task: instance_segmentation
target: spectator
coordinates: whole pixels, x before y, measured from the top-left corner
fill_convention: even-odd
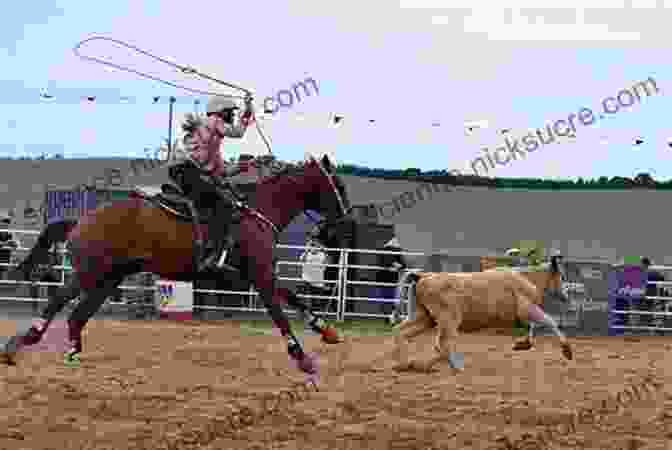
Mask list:
[[[332,295],[333,290],[332,286],[324,283],[325,279],[325,271],[326,267],[319,264],[327,264],[329,258],[323,247],[318,241],[311,237],[305,245],[309,248],[301,254],[300,261],[304,263],[302,267],[302,276],[303,284],[300,290],[302,294],[311,296],[316,295],[326,296],[327,295]],[[330,300],[324,299],[314,299],[309,296],[306,300],[307,305],[311,307],[321,303],[324,309],[329,305]]]
[[[652,263],[649,257],[642,257],[641,262],[642,269],[646,274],[646,278],[647,282],[660,282],[665,281],[664,276],[659,272],[651,269]],[[661,312],[666,310],[665,309],[666,300],[650,299],[646,298],[641,305],[641,309],[645,311]],[[656,297],[663,296],[663,289],[661,285],[647,283],[646,290],[646,297]],[[645,326],[655,326],[661,324],[661,320],[656,320],[655,316],[651,315],[647,315],[641,320]],[[660,334],[663,332],[657,332]]]
[[[11,222],[11,218],[8,214],[4,213],[0,215],[0,278],[4,278],[4,274],[8,272],[9,266],[8,266],[12,261],[12,256],[15,250],[21,245],[12,233],[8,232]]]
[[[379,265],[386,268],[386,270],[377,272],[376,282],[398,284],[400,280],[400,276],[403,270],[406,266],[400,253],[403,251],[397,238],[394,237],[384,245],[382,250],[387,251],[399,252],[396,254],[385,254],[381,255]],[[400,301],[400,293],[398,287],[383,287],[379,290],[384,298],[395,298],[398,302],[385,304],[383,313],[389,316],[395,316],[395,313],[401,314]]]

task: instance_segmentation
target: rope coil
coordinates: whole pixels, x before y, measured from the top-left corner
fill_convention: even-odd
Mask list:
[[[169,61],[166,59],[152,54],[138,47],[116,39],[102,36],[93,36],[78,43],[73,49],[74,54],[82,59],[105,65],[120,70],[135,74],[147,79],[159,82],[169,86],[188,91],[197,94],[218,96],[232,98],[244,99],[246,96],[239,96],[206,91],[187,87],[176,84],[151,75],[98,58],[81,54],[80,50],[83,45],[92,41],[99,40],[108,41],[117,44],[170,66],[182,73],[186,75],[194,75],[201,78],[206,79],[239,91],[243,92],[248,96],[253,96],[252,92],[246,89],[202,73],[189,66],[185,66]]]
[[[246,100],[255,94],[251,91],[235,84],[229,83],[198,71],[193,67],[181,65],[143,50],[138,47],[116,39],[102,36],[94,36],[79,42],[73,49],[76,56],[82,59],[104,65],[164,84],[175,88],[184,90],[195,94],[216,96]],[[80,50],[84,44],[91,42],[97,40],[101,40],[111,42],[168,65],[185,75],[191,75],[217,83],[230,88],[243,92],[244,96],[219,93],[186,87],[143,72],[116,64],[106,60],[82,54]],[[259,121],[255,119],[255,127],[271,155],[273,153],[270,140],[265,134],[260,126]]]

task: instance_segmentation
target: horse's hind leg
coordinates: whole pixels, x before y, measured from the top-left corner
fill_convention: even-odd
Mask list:
[[[111,271],[98,276],[99,280],[94,288],[82,288],[80,295],[80,302],[72,312],[68,320],[68,336],[70,348],[65,355],[65,362],[67,363],[77,359],[82,350],[82,330],[94,314],[100,309],[107,297],[113,295],[117,287],[123,280],[127,276],[141,271],[142,265],[142,261],[127,261],[127,262],[115,264]]]
[[[544,325],[549,326],[558,337],[561,345],[563,356],[570,361],[572,358],[572,351],[571,347],[567,341],[566,337],[560,330],[555,320],[544,312],[538,305],[531,303],[527,306],[527,314],[528,318],[531,322],[535,322]]]
[[[311,310],[302,299],[297,296],[292,290],[285,288],[277,288],[276,292],[279,297],[286,300],[287,304],[295,308],[307,326],[317,333],[321,335],[323,342],[333,344],[341,342],[338,333],[334,327],[327,324],[314,309]]]
[[[8,341],[0,350],[0,362],[13,365],[15,362],[16,353],[24,347],[37,344],[45,333],[54,317],[73,299],[80,294],[80,289],[78,276],[74,273],[72,278],[65,286],[58,288],[55,294],[50,297],[47,305],[38,319],[24,332],[19,332]]]

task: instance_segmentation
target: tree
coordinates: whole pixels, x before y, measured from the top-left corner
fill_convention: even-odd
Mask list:
[[[168,158],[169,150],[169,143],[168,139],[164,139],[164,142],[154,151],[154,155],[150,155],[148,159],[157,159],[165,162]],[[172,149],[171,160],[179,159],[180,155],[184,153],[185,150],[180,140],[176,139],[173,143]],[[149,149],[145,149],[146,152]]]
[[[638,173],[634,179],[635,184],[642,187],[654,187],[656,186],[656,182],[653,178],[649,173]]]

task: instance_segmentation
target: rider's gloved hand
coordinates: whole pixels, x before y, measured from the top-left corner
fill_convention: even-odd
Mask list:
[[[244,101],[245,105],[245,112],[250,114],[254,113],[255,110],[253,102],[253,98],[251,96],[247,96]]]

